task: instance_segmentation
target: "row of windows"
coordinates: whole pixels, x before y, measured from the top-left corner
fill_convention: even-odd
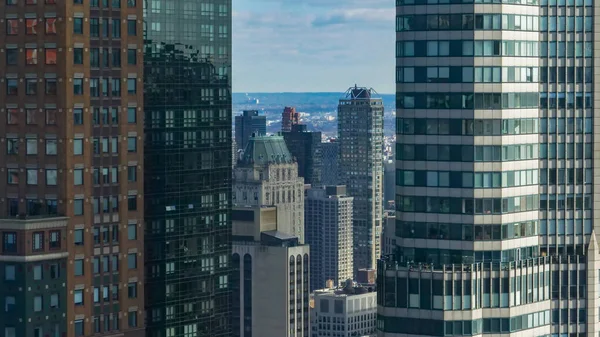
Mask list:
[[[539,147],[539,159],[592,159],[593,155],[593,147],[591,143],[567,143],[569,144],[561,143],[542,143]]]
[[[479,241],[502,240],[534,236],[538,236],[538,225],[537,221],[530,221],[507,224],[473,225],[446,223],[405,222],[402,221],[396,221],[396,235],[405,238],[433,239],[467,241]],[[578,234],[582,233],[580,225]]]
[[[437,56],[507,56],[530,57],[538,57],[540,53],[547,53],[548,50],[542,51],[542,48],[548,48],[548,45],[544,43],[541,49],[537,41],[494,40],[440,40],[436,41],[398,41],[396,45],[396,57],[414,57]],[[573,46],[575,55],[575,50],[579,50],[581,55],[583,55],[584,42],[579,42],[568,44]],[[592,57],[592,42],[585,43],[586,53],[586,57]],[[563,50],[566,55],[566,49],[565,42],[561,42]],[[556,44],[554,52],[556,55]],[[589,46],[589,56],[587,55]]]
[[[493,262],[507,262],[525,260],[539,257],[538,246],[536,246],[508,249],[501,251],[496,250],[492,251],[484,251],[460,250],[431,248],[415,248],[399,247],[400,254],[402,254],[407,261],[422,262],[435,265],[458,264],[488,263]],[[489,297],[483,296],[483,307],[509,307],[508,294],[502,303],[497,302],[497,296],[490,304]],[[445,310],[452,310],[453,301],[444,301]],[[527,295],[530,303],[534,302],[530,291]],[[470,309],[470,303],[463,303],[464,309]],[[521,298],[517,297],[516,305],[519,305]],[[521,292],[521,296],[525,296],[525,292]],[[460,310],[460,300],[459,307],[454,309]],[[480,306],[476,302],[476,306]]]
[[[48,250],[55,250],[61,248],[61,231],[50,231],[47,238],[45,238],[45,232],[34,232],[31,236],[31,247],[32,251],[44,251],[47,244]],[[3,240],[2,253],[17,253],[17,232],[3,232],[2,235]]]
[[[545,32],[545,31],[554,32],[562,32],[566,31],[571,32],[591,32],[592,30],[593,16],[585,16],[585,20],[583,16],[540,16],[540,31]]]
[[[473,135],[477,136],[508,135],[534,134],[538,134],[538,119],[531,118],[519,119],[446,119],[424,118],[396,118],[396,130],[397,134],[415,135]],[[583,133],[583,118],[578,118],[578,133]],[[586,127],[589,122],[590,134],[592,129],[592,118],[586,118]],[[569,118],[571,125],[573,127],[574,118]],[[542,119],[542,123],[547,123],[549,119]],[[573,133],[574,128],[570,128],[570,133]]]
[[[43,111],[33,108],[27,109],[7,108],[7,125],[18,125],[24,121],[27,125],[34,125],[38,124],[39,118],[38,113],[42,113]],[[92,113],[92,125],[119,125],[119,107],[113,107],[111,108],[93,108]],[[82,125],[84,122],[84,113],[82,108],[73,108],[73,120],[75,125]],[[128,124],[135,124],[137,120],[136,111],[136,107],[128,107],[126,110],[127,116],[126,116]],[[48,120],[55,121],[54,117]],[[56,111],[52,109],[53,113]]]
[[[75,259],[73,262],[73,268],[74,276],[81,276],[85,275],[85,264],[84,259]],[[128,253],[127,256],[127,269],[129,270],[138,269],[138,262],[137,253]],[[118,270],[118,255],[113,255],[112,262],[110,263],[113,267],[113,270]],[[96,272],[96,268],[99,272],[99,262],[96,264],[97,268],[92,261],[92,272]],[[75,302],[75,305],[83,305],[83,299],[81,296],[81,303]],[[102,268],[109,268],[108,263],[108,257],[106,257],[107,264],[108,265]]]
[[[5,139],[6,143],[6,154],[11,155],[18,155],[20,152],[20,145],[22,139],[10,137]],[[38,140],[35,138],[26,138],[26,146],[24,151],[26,155],[38,155]],[[102,145],[102,153],[108,153],[108,138],[94,138],[98,140],[94,142],[93,150],[95,154],[100,154],[100,145]],[[45,139],[45,155],[57,155],[57,139]],[[85,139],[77,138],[73,140],[73,155],[83,155]],[[127,151],[130,153],[137,153],[137,137],[127,137]],[[112,148],[111,153],[118,153],[118,137],[112,137],[111,142]]]
[[[478,215],[481,214],[503,214],[514,213],[538,210],[540,205],[539,196],[537,195],[531,195],[501,198],[480,198],[476,199],[468,198],[442,197],[408,196],[397,196],[397,210],[403,212],[433,213]],[[589,209],[591,204],[584,205]]]
[[[569,92],[565,93],[563,92],[555,93],[541,92],[539,96],[540,102],[539,101],[540,108],[549,109],[553,109],[557,108],[562,109],[568,108],[569,109],[586,107],[584,108],[591,108],[593,105],[592,92],[581,93],[583,92]]]
[[[111,49],[107,48],[90,48],[89,55],[89,62],[91,67],[96,68],[101,66],[105,68],[111,67],[116,68],[121,67],[121,48],[115,48]],[[26,65],[33,65],[42,64],[41,56],[44,56],[43,64],[48,65],[57,65],[58,49],[50,47],[45,47],[42,54],[42,49],[32,47],[24,49],[24,60]],[[6,48],[6,65],[18,65],[21,51],[16,48]],[[73,48],[73,65],[84,65],[84,48]],[[133,48],[129,48],[126,52],[127,65],[137,65],[137,49]]]
[[[517,0],[396,0],[396,6],[409,5],[445,4],[452,4],[473,3],[502,4],[500,3],[509,4],[531,5],[535,6],[539,5],[546,6],[578,6],[578,7],[582,6],[591,7],[593,4],[593,0]]]
[[[21,4],[29,5],[44,4],[55,4],[58,2],[55,0],[6,0],[6,5],[15,6]],[[127,7],[132,8],[136,7],[136,1],[138,0],[110,0],[111,6],[110,7],[115,8],[121,8],[121,2],[126,1]],[[109,0],[93,0],[89,0],[90,7],[100,7],[100,1],[103,8],[109,8],[109,4]],[[73,4],[84,4],[84,0],[72,0]]]
[[[593,56],[593,42],[546,42],[528,41],[500,40],[479,40],[475,41],[463,40],[439,40],[437,41],[397,41],[396,46],[396,57],[452,56],[454,57],[467,56],[499,56],[536,57],[540,56],[545,57],[584,57],[588,58]]]
[[[138,87],[138,78],[129,78],[125,79],[115,78],[110,79],[106,78],[101,79],[95,78],[90,78],[88,82],[90,84],[85,86],[89,88],[89,94],[93,97],[109,97],[107,96],[119,97],[122,95],[121,82],[126,82],[126,86],[127,94],[132,95],[136,95]],[[40,93],[38,84],[42,80],[26,78],[24,82],[25,95],[37,95]],[[11,78],[6,80],[6,96],[19,96],[19,79]],[[45,79],[44,93],[48,95],[57,95],[57,79]],[[72,78],[73,86],[73,95],[84,95],[84,83],[86,81],[82,78]]]
[[[41,19],[33,18],[26,18],[25,20],[19,19],[6,19],[6,35],[18,35],[21,30],[20,22],[25,22],[25,29],[24,31],[26,35],[37,35],[40,30],[43,29],[46,35],[53,35],[57,34],[57,30],[56,26],[57,18],[53,17]],[[38,23],[41,26],[42,24],[42,19],[44,23],[42,27],[38,27]]]
[[[396,31],[426,31],[430,30],[434,31],[453,30],[506,30],[529,31],[538,31],[539,27],[539,16],[533,16],[512,14],[429,14],[427,15],[409,15],[396,17]],[[591,23],[589,26],[591,32]],[[581,26],[578,27],[583,30]]]
[[[538,144],[506,145],[473,146],[467,145],[440,145],[410,144],[396,144],[397,149],[396,160],[423,161],[437,161],[492,162],[502,162],[518,160],[529,160],[538,158]]]
[[[451,336],[478,335],[482,333],[504,333],[515,332],[523,330],[535,328],[546,325],[551,324],[550,319],[550,310],[508,318],[486,318],[469,321],[445,321],[445,336]],[[585,323],[585,318],[580,316],[580,323]],[[585,309],[580,309],[584,316],[585,316]]]
[[[396,67],[396,82],[399,83],[500,83],[538,83],[540,79],[538,75],[539,71],[537,67],[467,67],[454,66],[450,67]]]
[[[571,83],[575,82],[582,83],[592,83],[593,78],[593,74],[592,67],[580,67],[568,66],[566,67],[540,67],[540,83]]]
[[[397,107],[403,109],[514,109],[537,108],[540,102],[539,93],[535,92],[507,93],[416,93],[405,92],[397,94]],[[591,92],[588,97],[591,105]],[[580,96],[583,97],[583,92]]]
[[[566,168],[568,169],[562,168],[559,169],[554,168],[550,169],[540,169],[540,185],[561,185],[566,183],[570,185],[577,184],[579,185],[584,184],[593,184],[593,169],[589,168]]]
[[[470,172],[454,171],[396,170],[396,181],[398,186],[442,187],[465,188],[491,188],[514,187],[536,185],[539,183],[538,175],[539,171],[537,170],[526,170],[495,172]]]

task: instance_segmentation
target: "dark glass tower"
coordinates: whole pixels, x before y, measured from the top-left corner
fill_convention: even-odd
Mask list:
[[[146,299],[147,337],[196,336],[231,336],[230,317],[229,260],[231,253],[231,124],[231,0],[199,1],[152,0],[144,3],[144,38],[145,148],[146,237],[145,265],[146,271]]]

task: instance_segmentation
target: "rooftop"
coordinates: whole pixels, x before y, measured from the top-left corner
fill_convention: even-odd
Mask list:
[[[277,164],[294,163],[294,160],[286,145],[284,138],[278,134],[273,136],[256,136],[250,138],[239,162],[238,165],[255,166],[265,166],[269,164]]]

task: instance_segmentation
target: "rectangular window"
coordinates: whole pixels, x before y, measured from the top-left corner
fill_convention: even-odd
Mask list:
[[[137,63],[137,54],[136,49],[128,49],[127,52],[127,59],[128,65],[136,65]]]
[[[74,148],[74,155],[83,155],[83,139],[75,139],[73,140]]]
[[[45,116],[46,124],[49,125],[55,125],[56,123],[56,109],[45,109]]]
[[[127,172],[128,178],[128,182],[136,182],[137,180],[137,167],[135,166],[128,166]]]
[[[37,49],[35,48],[27,48],[26,51],[26,64],[29,65],[37,65],[38,63],[38,56]]]
[[[127,146],[128,152],[133,153],[137,152],[137,141],[136,137],[128,137],[127,140]]]
[[[134,107],[128,107],[127,110],[127,122],[131,124],[137,123],[136,122],[137,118],[136,117],[136,108]]]
[[[128,210],[131,211],[136,211],[137,209],[137,196],[135,195],[131,195],[127,197],[128,206]]]
[[[13,185],[18,185],[19,181],[19,169],[7,169],[7,183]]]
[[[45,170],[46,180],[46,185],[51,186],[56,186],[57,184],[57,170],[55,169],[47,169]]]
[[[75,186],[79,186],[84,184],[83,171],[85,170],[81,169],[74,169],[74,184]]]
[[[43,296],[35,296],[33,300],[33,306],[34,312],[38,312],[42,311],[43,302],[42,297]]]
[[[128,224],[128,240],[136,240],[137,238],[137,225],[135,224]]]
[[[6,22],[6,34],[9,35],[18,35],[19,31],[19,20],[17,19],[7,19]]]
[[[46,79],[45,82],[45,94],[54,96],[57,95],[57,80],[55,79]]]
[[[135,253],[131,253],[127,255],[128,270],[129,269],[136,269],[137,267],[137,254]]]
[[[37,143],[38,143],[36,138],[27,138],[26,141],[26,154],[29,155],[37,155],[38,151],[37,150]]]
[[[3,235],[3,252],[6,253],[16,253],[17,251],[17,236],[16,232],[4,232]]]
[[[137,311],[130,311],[128,314],[128,321],[129,327],[137,327]]]
[[[127,31],[129,36],[136,36],[137,34],[137,22],[135,19],[131,19],[127,21]]]
[[[5,299],[5,312],[12,312],[15,308],[16,301],[14,296],[6,296]]]
[[[73,325],[74,327],[74,335],[75,337],[79,337],[84,336],[84,321],[82,320],[75,320]]]
[[[17,155],[19,151],[19,142],[17,138],[8,138],[6,139],[7,143],[7,154],[11,155]]]
[[[83,18],[74,18],[73,21],[73,33],[76,34],[83,34]]]
[[[90,37],[99,37],[99,30],[100,32],[99,25],[99,19],[97,18],[91,18],[89,19],[90,25]]]
[[[60,240],[60,231],[50,231],[49,244],[49,248],[52,249],[57,249],[61,247]]]
[[[113,107],[112,109],[111,107],[111,123],[114,125],[118,124],[119,116],[119,110],[117,107]]]
[[[84,243],[84,230],[82,229],[78,229],[74,230],[74,244],[77,245],[83,245]]]
[[[74,125],[83,125],[83,109],[81,108],[76,108],[74,109],[73,110],[73,115]]]
[[[50,264],[49,268],[50,272],[50,279],[58,279],[60,276],[60,264],[56,263],[54,264]]]
[[[43,276],[42,265],[36,265],[34,266],[33,267],[33,279],[38,281],[43,279]]]
[[[56,139],[46,139],[46,155],[57,155],[57,143]]]
[[[128,78],[127,81],[127,88],[128,94],[136,94],[137,91],[136,80],[135,78]]]
[[[6,94],[11,96],[15,96],[18,95],[18,80],[16,79],[7,79],[6,82],[7,83],[6,86]]]
[[[111,81],[111,95],[116,97],[120,97],[121,95],[121,82],[119,78],[113,78]]]
[[[75,199],[74,202],[74,215],[83,215],[84,213],[84,204],[83,199]]]
[[[73,78],[73,91],[74,95],[83,95],[83,79],[79,78],[75,78],[74,80]]]
[[[121,52],[119,48],[116,48],[112,49],[112,66],[115,67],[120,67],[121,65]]]
[[[26,87],[26,95],[36,95],[37,93],[38,83],[37,79],[26,79],[26,83],[25,81]]]
[[[128,283],[128,298],[132,299],[137,298],[137,282],[132,282]]]
[[[90,92],[90,96],[93,97],[99,97],[100,92],[99,83],[99,79],[97,78],[91,78],[90,80],[89,78]]]
[[[84,274],[84,260],[82,259],[76,259],[74,262],[74,276],[83,276]]]
[[[115,38],[120,38],[121,36],[121,23],[120,19],[113,19],[112,22],[112,37]]]
[[[32,250],[37,251],[43,250],[44,248],[44,233],[42,232],[35,232],[34,234],[33,232],[32,243]]]
[[[74,48],[73,51],[73,64],[78,65],[82,65],[83,63],[83,48]]]
[[[6,51],[6,65],[16,65],[18,64],[18,60],[19,54],[18,49],[14,48],[7,48]]]
[[[5,265],[5,280],[8,281],[14,281],[16,276],[16,273],[15,275],[16,270],[14,265]]]
[[[46,18],[45,21],[45,33],[48,35],[53,35],[57,33],[56,24],[57,19],[55,18]]]
[[[29,35],[37,35],[37,26],[38,20],[35,18],[27,18],[26,20],[25,18],[26,26],[26,34]]]
[[[33,125],[37,124],[36,122],[36,118],[37,110],[35,109],[26,109],[26,123],[29,125]],[[37,146],[36,144],[36,148],[37,150]]]

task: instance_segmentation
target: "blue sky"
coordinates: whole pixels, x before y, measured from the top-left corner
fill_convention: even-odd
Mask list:
[[[340,92],[355,84],[372,87],[380,93],[394,93],[394,21],[395,13],[394,0],[233,0],[233,92],[315,92],[319,91]]]

